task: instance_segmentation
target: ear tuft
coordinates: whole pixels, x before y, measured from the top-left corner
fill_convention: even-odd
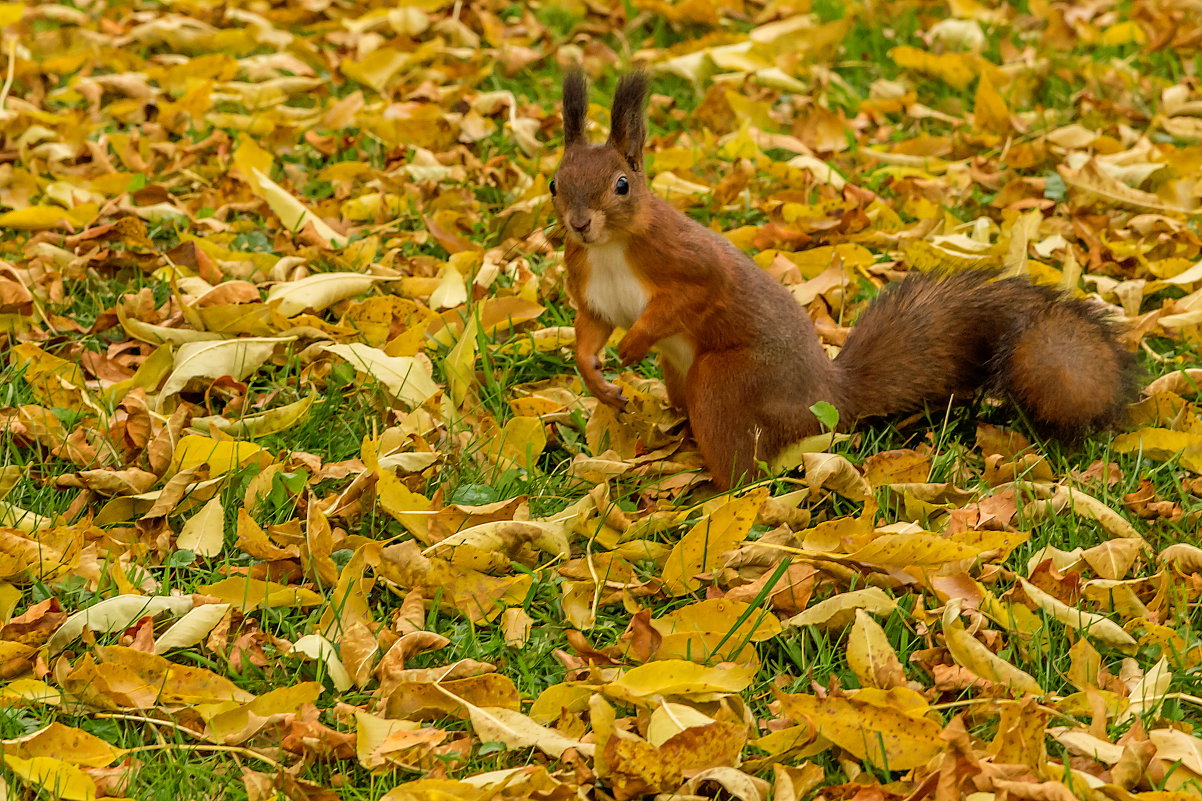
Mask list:
[[[563,120],[565,145],[569,146],[583,142],[588,105],[587,94],[587,79],[583,70],[577,67],[570,70],[564,78],[563,89]]]
[[[642,152],[646,134],[644,107],[649,87],[649,80],[645,72],[637,71],[622,76],[615,91],[611,113],[611,131],[608,143],[620,151],[634,170],[641,170],[643,162]]]

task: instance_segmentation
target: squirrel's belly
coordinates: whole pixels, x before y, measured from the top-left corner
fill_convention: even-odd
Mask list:
[[[626,257],[625,245],[620,242],[588,247],[589,275],[583,298],[592,312],[614,326],[628,329],[642,313],[648,302],[649,294],[632,270]]]
[[[693,361],[696,349],[685,335],[674,335],[658,342],[654,348],[681,375],[687,375]]]

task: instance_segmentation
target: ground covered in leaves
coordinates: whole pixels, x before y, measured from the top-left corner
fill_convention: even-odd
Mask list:
[[[1202,549],[1202,428],[1192,367],[1202,328],[1202,16],[1192,0],[875,2],[698,0],[562,3],[115,1],[73,4],[0,4],[0,342],[0,715],[5,797],[460,799],[714,797],[743,799],[1177,799],[1202,792]],[[620,69],[641,63],[653,73],[648,164],[655,190],[727,236],[794,291],[833,352],[866,301],[907,269],[1000,267],[1101,300],[1123,317],[1150,382],[1123,429],[1070,450],[1034,439],[1010,408],[988,402],[875,425],[797,448],[780,479],[716,496],[650,361],[618,378],[632,404],[621,416],[586,396],[570,363],[571,319],[546,187],[559,157],[558,81],[569,64],[583,63],[598,85],[591,135],[606,129],[604,101]]]

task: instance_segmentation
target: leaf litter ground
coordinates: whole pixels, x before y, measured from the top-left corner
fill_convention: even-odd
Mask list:
[[[1178,799],[1202,793],[1200,658],[1202,439],[1195,349],[1202,332],[1202,91],[1198,8],[1189,2],[751,2],[707,0],[562,3],[182,3],[0,4],[6,79],[0,92],[0,328],[4,333],[0,515],[0,724],[7,797],[407,799],[726,797],[745,799]],[[604,93],[631,63],[652,70],[650,169],[655,190],[728,237],[792,290],[834,352],[865,301],[908,269],[999,267],[1099,299],[1124,318],[1150,381],[1122,430],[1071,450],[1029,438],[1010,408],[983,401],[799,445],[780,478],[724,496],[707,491],[699,459],[650,362],[618,377],[632,405],[620,416],[585,395],[570,363],[571,321],[546,187],[559,157],[558,81],[569,64],[583,63]],[[590,110],[595,136],[607,125],[600,104]]]

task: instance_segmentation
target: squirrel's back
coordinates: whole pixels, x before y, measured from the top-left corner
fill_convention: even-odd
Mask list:
[[[951,397],[966,399],[982,388],[1015,401],[1038,428],[1053,436],[1068,440],[1113,425],[1138,391],[1136,360],[1119,345],[1117,328],[1099,305],[1017,277],[998,279],[993,271],[974,270],[936,276],[915,272],[877,298],[859,318],[835,363],[843,391],[843,417],[852,420],[946,405]]]

